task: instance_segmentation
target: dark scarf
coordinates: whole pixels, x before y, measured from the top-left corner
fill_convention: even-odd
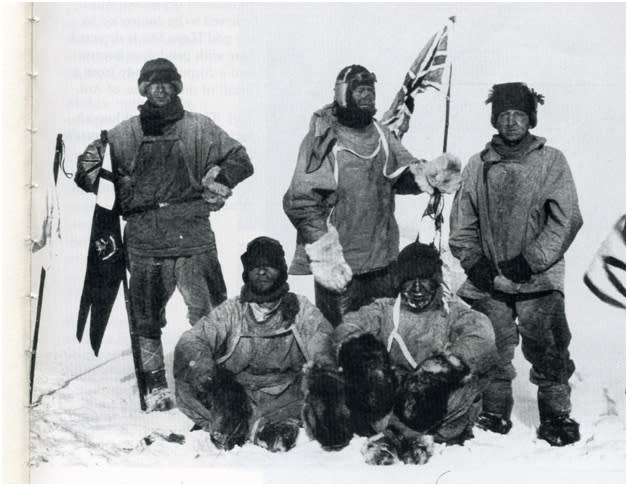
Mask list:
[[[537,138],[529,132],[518,144],[510,146],[506,144],[500,135],[494,135],[490,143],[491,146],[503,159],[516,160],[523,158],[529,151],[532,144],[536,142]]]
[[[260,304],[281,300],[279,308],[282,313],[283,320],[287,322],[290,325],[299,311],[299,303],[296,295],[289,291],[289,286],[287,282],[278,288],[268,293],[262,295],[256,293],[246,284],[242,287],[240,295],[240,302],[252,302]]]
[[[148,101],[137,107],[140,112],[140,120],[143,133],[149,136],[157,136],[162,135],[165,127],[183,118],[184,114],[183,106],[179,97],[175,96],[173,100],[168,104],[162,107],[156,107]]]
[[[340,124],[352,128],[363,128],[368,126],[373,120],[376,110],[364,111],[358,107],[350,96],[347,96],[347,107],[343,107],[334,101],[334,112]]]

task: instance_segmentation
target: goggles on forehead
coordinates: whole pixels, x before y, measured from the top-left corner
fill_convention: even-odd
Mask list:
[[[377,80],[376,76],[374,73],[362,71],[353,75],[349,69],[342,78],[337,80],[336,82],[334,91],[335,99],[341,106],[346,107],[346,96],[348,90],[352,90],[361,85],[373,85]]]

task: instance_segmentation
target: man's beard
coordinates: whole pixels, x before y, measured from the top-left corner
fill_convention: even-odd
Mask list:
[[[345,107],[340,106],[337,102],[334,102],[335,113],[340,123],[345,126],[353,128],[363,128],[369,125],[373,121],[373,117],[377,111],[375,107],[368,109],[360,109],[349,95],[347,101],[347,106]]]

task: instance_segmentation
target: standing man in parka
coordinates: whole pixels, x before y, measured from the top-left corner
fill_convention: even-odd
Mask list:
[[[210,212],[220,210],[234,187],[254,172],[245,147],[228,135],[207,116],[184,111],[179,95],[183,88],[181,77],[173,63],[163,57],[145,62],[140,72],[138,83],[139,93],[148,100],[138,107],[140,113],[108,131],[108,140],[114,173],[117,205],[126,222],[124,237],[130,275],[130,300],[140,345],[141,360],[147,390],[146,403],[148,411],[170,409],[175,405],[167,386],[160,329],[166,325],[165,314],[166,305],[177,286],[187,306],[189,323],[193,324],[211,309],[226,299],[226,291],[209,217]],[[85,191],[96,192],[104,153],[103,141],[97,140],[89,145],[79,158],[75,182]]]
[[[515,370],[511,362],[521,334],[523,354],[532,365],[530,380],[538,386],[538,404],[541,422],[537,435],[556,447],[579,441],[579,425],[570,416],[571,408],[569,379],[575,368],[568,349],[571,337],[564,309],[565,253],[582,225],[575,185],[565,157],[559,150],[546,145],[545,140],[528,132],[537,124],[537,103],[543,103],[543,97],[521,82],[495,85],[486,103],[492,103],[491,123],[498,131],[482,152],[472,157],[463,173],[461,186],[455,197],[451,213],[450,248],[461,264],[468,278],[459,290],[459,295],[489,317],[494,328],[499,358],[499,370],[483,395],[483,411],[478,420],[479,427],[503,434],[508,433],[512,424],[510,418],[513,405],[512,386]]]
[[[301,145],[293,178],[283,200],[284,211],[297,230],[297,249],[288,273],[296,275],[314,274],[316,304],[333,326],[338,325],[347,310],[354,310],[378,297],[394,296],[389,268],[399,252],[399,231],[394,215],[394,194],[433,193],[435,189],[445,193],[454,193],[459,182],[460,161],[447,153],[429,162],[414,158],[387,129],[375,120],[375,75],[361,65],[350,65],[341,70],[335,82],[334,101],[313,114],[308,132]]]

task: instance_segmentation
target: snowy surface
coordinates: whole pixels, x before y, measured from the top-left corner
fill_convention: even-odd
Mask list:
[[[135,86],[140,67],[147,59],[164,56],[175,61],[185,85],[181,97],[185,108],[207,114],[247,147],[257,173],[239,186],[225,208],[211,217],[229,295],[239,292],[241,269],[239,258],[250,238],[263,234],[280,239],[290,258],[296,234],[281,209],[281,197],[290,181],[298,149],[312,111],[330,101],[334,77],[346,64],[361,63],[376,72],[379,114],[386,110],[412,60],[432,33],[442,26],[449,15],[457,14],[449,149],[465,160],[481,149],[492,134],[485,98],[492,84],[521,79],[546,96],[535,131],[564,152],[574,175],[585,225],[567,253],[566,308],[573,337],[570,351],[578,369],[572,378],[573,416],[581,423],[581,442],[555,449],[534,436],[538,421],[535,387],[528,382],[529,367],[517,349],[513,429],[506,437],[480,431],[463,446],[438,447],[426,466],[367,467],[359,453],[365,439],[356,437],[344,451],[327,453],[301,433],[295,450],[276,455],[249,444],[228,453],[216,451],[204,432],[189,432],[191,422],[177,410],[148,414],[140,412],[122,298],[118,299],[98,357],[94,357],[87,342],[78,343],[74,335],[85,262],[93,200],[61,175],[58,182],[65,243],[46,279],[31,419],[30,481],[85,484],[215,482],[232,478],[241,482],[411,482],[416,483],[625,482],[625,452],[626,314],[601,303],[583,286],[582,276],[594,252],[625,208],[626,182],[625,109],[625,4],[387,4],[243,5],[219,4],[36,4],[35,67],[39,74],[35,89],[33,182],[50,166],[56,133],[65,134],[67,166],[72,171],[76,157],[99,132],[132,115],[140,102]],[[430,91],[417,97],[417,109],[403,144],[416,156],[430,158],[442,150],[443,100]],[[173,345],[188,326],[181,298],[176,292],[167,309],[168,324],[163,335],[170,383]],[[426,203],[425,197],[399,197],[396,212],[405,244],[416,235],[418,217]],[[155,433],[185,435],[184,445],[159,440],[147,446],[142,438]],[[292,290],[313,298],[311,277],[290,278]],[[37,290],[40,262],[36,254],[33,260],[33,289]]]

